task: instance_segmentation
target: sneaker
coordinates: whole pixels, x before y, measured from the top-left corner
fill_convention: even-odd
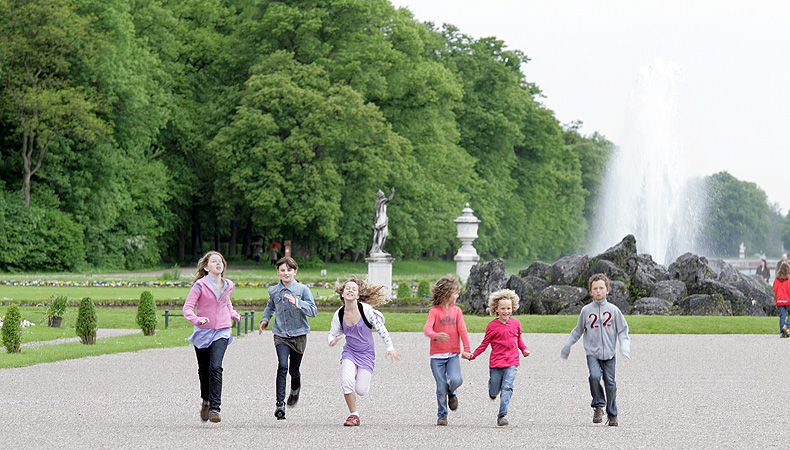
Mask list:
[[[221,422],[221,419],[219,410],[215,409],[210,409],[209,414],[209,420],[213,423],[217,423]]]
[[[507,416],[499,416],[497,419],[497,426],[505,426],[509,425],[509,423],[506,417]]]
[[[299,399],[300,388],[295,389],[297,390],[291,390],[289,396],[287,400],[287,405],[290,407],[295,406]]]
[[[607,425],[610,426],[614,426],[614,427],[618,426],[618,423],[617,416],[609,416],[607,420]]]
[[[493,395],[489,394],[489,396],[492,401],[495,400],[496,400],[497,396],[498,395]]]
[[[790,337],[790,330],[788,330],[788,328],[786,325],[782,327],[780,337],[785,338],[786,338]]]
[[[458,402],[457,395],[450,394],[449,396],[448,394],[448,405],[450,410],[454,411],[456,410],[458,406]]]
[[[204,400],[205,401],[202,401],[200,412],[200,416],[201,420],[205,422],[209,420],[209,402]]]
[[[274,413],[275,417],[279,420],[284,420],[285,418],[285,404],[282,402],[277,402],[276,409]]]
[[[603,421],[604,413],[603,407],[595,407],[594,411],[593,422],[594,423],[600,423]]]
[[[438,426],[447,426],[448,424],[447,417],[440,417],[442,418],[438,418],[436,424]]]
[[[358,416],[354,415],[350,415],[346,420],[344,423],[344,426],[359,426],[360,424],[360,420]]]

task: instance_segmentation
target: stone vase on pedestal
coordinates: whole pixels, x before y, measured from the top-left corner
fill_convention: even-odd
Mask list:
[[[478,262],[480,258],[472,244],[473,241],[478,237],[477,232],[478,227],[481,222],[475,215],[467,202],[460,216],[453,222],[457,224],[458,233],[457,237],[463,244],[454,258],[456,262],[456,271],[462,283],[466,283],[469,277],[471,269]]]

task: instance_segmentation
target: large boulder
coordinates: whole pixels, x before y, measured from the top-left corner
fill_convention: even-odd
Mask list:
[[[612,281],[619,281],[625,283],[630,283],[630,276],[623,270],[616,266],[613,262],[603,259],[595,262],[590,269],[590,275],[598,273],[601,273],[605,275]]]
[[[702,284],[705,280],[715,279],[715,274],[709,266],[707,258],[690,253],[685,253],[676,259],[668,268],[670,279],[679,280],[685,284],[689,293],[696,294],[703,293]]]
[[[498,290],[505,288],[510,277],[505,268],[504,259],[498,258],[497,259],[476,264],[472,267],[466,288],[459,297],[458,302],[469,305],[469,311],[473,313],[487,313],[487,308],[488,298],[490,294]]]
[[[778,315],[778,309],[775,304],[773,289],[758,275],[753,274],[749,275],[741,275],[734,287],[744,294],[744,306],[745,314],[758,316],[771,315]]]
[[[647,297],[654,287],[657,282],[669,280],[671,278],[667,269],[663,266],[653,261],[651,256],[647,254],[639,254],[634,259],[635,267],[634,272],[630,274],[631,278],[631,285],[637,297]]]
[[[547,287],[541,292],[540,297],[541,302],[546,314],[557,314],[564,310],[583,304],[585,299],[588,295],[587,289],[566,285],[552,285]]]
[[[526,268],[519,271],[519,275],[523,278],[530,277],[534,277],[542,279],[549,282],[551,278],[551,265],[547,263],[540,261],[535,261]]]
[[[634,303],[632,312],[636,314],[653,315],[669,315],[671,304],[667,301],[661,298],[650,297],[638,298]]]
[[[637,256],[636,241],[634,235],[626,235],[621,242],[592,258],[592,265],[601,260],[606,260],[611,262],[617,267],[624,271],[627,275],[634,273],[636,266],[635,260]]]
[[[551,266],[550,274],[551,276],[550,281],[552,285],[570,285],[580,287],[586,287],[587,281],[589,277],[591,264],[589,257],[586,255],[570,255],[560,259]]]
[[[527,276],[522,278],[517,276],[511,276],[507,283],[506,287],[515,291],[520,300],[517,314],[545,314],[545,310],[542,304],[540,297],[541,292],[550,284],[544,279],[531,276]]]
[[[678,305],[683,314],[688,315],[698,315],[727,316],[732,315],[732,310],[730,302],[724,299],[723,295],[715,294],[711,295],[707,294],[695,294],[687,297],[680,301]]]
[[[685,283],[679,280],[664,280],[656,283],[650,293],[650,297],[659,298],[667,301],[672,305],[677,303],[688,295]]]
[[[610,281],[610,290],[607,296],[607,301],[608,301],[616,305],[620,309],[623,314],[630,314],[632,310],[631,305],[628,300],[630,295],[626,284],[621,281],[615,281]]]

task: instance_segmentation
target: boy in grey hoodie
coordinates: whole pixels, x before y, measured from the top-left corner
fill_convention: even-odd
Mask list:
[[[594,301],[582,308],[577,324],[561,351],[561,357],[566,360],[570,353],[571,346],[584,336],[583,340],[589,372],[589,381],[592,398],[591,406],[594,408],[593,423],[600,423],[603,419],[603,407],[606,407],[608,425],[617,427],[615,368],[616,340],[620,340],[620,351],[623,356],[630,359],[630,339],[628,333],[628,325],[619,307],[605,300],[610,288],[609,279],[602,273],[591,275],[589,282],[589,291]],[[600,385],[602,376],[605,389]]]

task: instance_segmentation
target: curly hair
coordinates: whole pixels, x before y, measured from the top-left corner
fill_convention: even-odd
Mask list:
[[[460,292],[461,286],[458,278],[452,275],[446,275],[438,280],[431,288],[432,298],[432,305],[440,305],[448,298],[457,292]]]
[[[489,297],[489,311],[491,315],[497,315],[496,310],[498,306],[499,301],[504,300],[510,300],[512,305],[513,313],[517,310],[519,306],[519,298],[515,291],[508,289],[503,289],[493,292]]]
[[[219,256],[222,261],[223,267],[221,277],[224,277],[227,266],[226,262],[222,254],[216,251],[209,251],[200,259],[197,265],[197,269],[195,277],[193,283],[197,281],[201,278],[208,274],[208,272],[206,269],[210,258],[215,255]]]
[[[604,282],[607,292],[611,290],[610,287],[610,281],[606,275],[602,273],[596,273],[591,276],[588,281],[588,291],[591,291],[591,289],[593,282],[598,281],[604,281]]]
[[[388,303],[391,299],[387,294],[387,286],[371,284],[365,279],[361,279],[351,275],[345,282],[340,283],[338,279],[335,283],[335,290],[338,295],[340,295],[342,301],[342,293],[347,283],[352,282],[357,284],[359,295],[358,301],[367,303],[374,307]]]

